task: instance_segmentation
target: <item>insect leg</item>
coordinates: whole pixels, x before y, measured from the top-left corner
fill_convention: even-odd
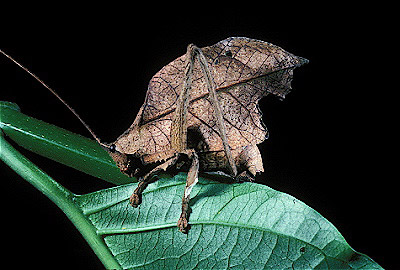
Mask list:
[[[219,134],[222,140],[225,153],[229,163],[230,167],[230,172],[232,176],[237,176],[237,170],[235,162],[233,158],[226,134],[225,123],[223,117],[222,111],[215,89],[216,89],[214,80],[209,68],[205,57],[200,48],[195,47],[198,54],[198,57],[202,71],[206,79],[208,89],[209,93],[209,98],[211,102],[214,112],[216,119],[217,126],[219,130]]]
[[[178,157],[174,157],[170,159],[159,165],[153,169],[142,178],[139,182],[137,187],[133,193],[130,197],[130,205],[136,208],[142,201],[142,193],[148,185],[149,184],[154,181],[154,176],[158,173],[165,171],[176,162],[177,158]]]
[[[187,114],[190,96],[190,92],[192,81],[195,51],[194,50],[195,46],[191,43],[187,48],[186,58],[185,63],[185,74],[184,79],[183,86],[178,98],[174,117],[172,122],[171,131],[171,147],[179,153],[183,153],[187,148]]]
[[[187,178],[184,194],[182,198],[182,211],[179,219],[177,225],[178,226],[180,231],[184,233],[187,233],[189,229],[188,221],[189,217],[189,207],[190,193],[195,184],[198,182],[199,160],[198,156],[194,151],[190,154],[192,163],[188,173]]]
[[[186,58],[184,83],[178,98],[171,130],[171,146],[178,152],[185,152],[187,145],[187,114],[189,103],[195,57],[197,56],[204,75],[206,79],[207,85],[209,92],[209,97],[213,107],[219,133],[223,143],[225,153],[227,157],[230,168],[231,176],[237,176],[237,169],[232,155],[230,149],[227,138],[225,126],[220,105],[215,90],[215,84],[206,60],[200,48],[199,48],[192,44],[190,44],[187,49]]]

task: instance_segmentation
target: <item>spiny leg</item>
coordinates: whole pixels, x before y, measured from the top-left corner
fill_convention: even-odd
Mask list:
[[[224,120],[223,119],[222,110],[219,103],[215,89],[215,83],[214,81],[206,60],[200,48],[199,48],[192,44],[187,47],[187,52],[185,58],[185,75],[182,89],[177,100],[177,104],[171,130],[171,147],[179,153],[181,153],[185,151],[187,147],[187,115],[190,98],[190,93],[192,81],[194,61],[195,61],[195,56],[197,56],[203,73],[206,79],[210,99],[216,119],[218,130],[223,143],[224,150],[228,160],[230,172],[232,176],[237,176],[237,169],[232,155],[230,149],[227,138]]]
[[[182,211],[179,219],[177,225],[178,226],[180,231],[184,233],[187,233],[189,229],[189,223],[188,225],[189,215],[189,207],[190,193],[195,184],[198,182],[199,161],[198,156],[195,152],[192,152],[188,155],[190,155],[191,161],[191,166],[188,173],[187,178],[184,194],[182,198]]]
[[[142,201],[142,193],[148,185],[149,184],[154,181],[153,176],[160,172],[165,171],[176,162],[177,158],[178,157],[174,157],[170,159],[159,165],[153,169],[142,178],[140,180],[137,187],[133,193],[130,197],[130,205],[136,208]]]
[[[187,114],[189,103],[193,72],[194,60],[194,50],[195,46],[191,44],[187,47],[187,50],[185,64],[185,74],[182,89],[177,100],[177,106],[176,104],[175,114],[172,122],[171,131],[171,148],[175,150],[179,153],[183,153],[187,148]]]
[[[205,76],[209,93],[209,97],[211,102],[219,131],[220,136],[222,140],[225,153],[229,163],[231,176],[237,176],[237,170],[235,162],[233,158],[226,134],[225,123],[223,117],[222,110],[215,90],[216,88],[215,84],[206,59],[200,48],[195,47],[198,53],[198,57],[203,73]]]
[[[190,191],[198,180],[199,161],[196,153],[192,150],[187,149],[187,115],[190,98],[190,93],[192,81],[194,61],[195,61],[196,47],[191,43],[187,48],[183,86],[178,98],[174,117],[171,128],[171,147],[176,151],[187,155],[191,161],[191,165],[189,170],[184,194],[182,200],[182,211],[179,219],[177,225],[182,233],[188,233],[189,225],[188,226]]]
[[[232,177],[237,175],[237,169],[231,153],[226,134],[225,125],[223,120],[222,111],[216,94],[214,81],[205,58],[201,50],[191,43],[187,48],[184,80],[182,89],[179,95],[171,128],[171,148],[175,150],[178,153],[187,154],[191,160],[191,166],[188,173],[184,196],[182,199],[182,212],[177,224],[181,232],[187,233],[189,228],[188,222],[189,214],[189,208],[190,192],[198,180],[199,162],[197,154],[193,150],[187,149],[187,115],[190,98],[190,93],[192,81],[195,56],[197,56],[206,80],[210,98],[214,111],[215,116],[217,120],[217,124],[221,138],[223,142],[224,150],[229,162]]]

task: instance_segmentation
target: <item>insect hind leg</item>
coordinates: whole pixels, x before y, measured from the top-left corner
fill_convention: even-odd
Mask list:
[[[213,109],[219,135],[221,137],[225,154],[228,160],[228,169],[232,177],[237,176],[237,168],[231,152],[227,137],[226,130],[221,107],[216,92],[216,88],[214,80],[206,59],[201,49],[191,43],[187,48],[187,52],[185,58],[185,66],[183,86],[178,98],[173,121],[171,128],[171,147],[179,153],[183,153],[187,148],[187,116],[191,90],[194,64],[197,57],[204,77],[205,78],[209,94],[209,99]]]
[[[225,153],[228,160],[228,168],[232,177],[237,176],[237,170],[235,162],[232,155],[230,146],[228,142],[224,120],[221,107],[217,96],[215,83],[206,59],[201,49],[196,47],[198,54],[198,58],[201,68],[206,80],[207,86],[209,93],[209,98],[212,104],[213,109],[220,137],[221,137]]]

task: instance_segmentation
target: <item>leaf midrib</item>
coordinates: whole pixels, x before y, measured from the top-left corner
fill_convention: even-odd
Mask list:
[[[236,222],[223,221],[217,220],[194,220],[189,222],[192,225],[210,225],[225,226],[229,227],[253,230],[270,233],[276,235],[289,238],[294,240],[299,241],[305,245],[310,246],[320,251],[325,257],[332,258],[338,260],[338,259],[325,253],[322,248],[298,238],[293,235],[285,234],[281,232],[275,231],[271,229],[259,226]],[[176,222],[167,222],[169,223],[153,224],[148,226],[131,228],[111,229],[97,229],[97,234],[102,237],[105,237],[109,235],[124,234],[131,234],[143,232],[148,232],[152,231],[165,229],[170,228],[176,228]],[[83,212],[88,217],[90,215],[106,209],[115,205],[129,200],[129,198],[125,198],[127,199],[122,199],[95,209],[91,209]],[[176,186],[184,186],[184,182],[176,182],[174,183],[166,183],[165,185],[156,187],[153,189],[146,190],[144,193],[151,193],[159,190],[168,188]],[[232,198],[227,202],[223,205],[221,209],[225,207],[235,198],[242,196],[238,195]],[[255,192],[259,192],[261,190],[254,190],[246,193],[246,194]],[[225,184],[223,183],[215,182],[211,184]],[[339,261],[346,262],[343,260],[339,260]],[[335,239],[338,241],[341,239]],[[198,183],[200,185],[204,184]],[[212,217],[215,218],[216,216]]]
[[[189,223],[192,225],[209,225],[226,226],[236,228],[240,228],[247,229],[256,230],[269,233],[276,235],[293,239],[302,243],[307,246],[310,246],[318,250],[326,258],[330,258],[346,263],[346,261],[337,258],[333,256],[328,255],[324,250],[317,246],[294,236],[285,234],[268,229],[252,225],[240,223],[235,223],[219,221],[201,220],[197,220]],[[157,230],[176,227],[176,223],[172,223],[159,224],[150,226],[133,228],[125,229],[103,229],[97,230],[98,235],[104,237],[109,235],[122,234],[128,234]]]
[[[129,200],[128,196],[127,198],[126,198],[111,202],[112,203],[101,205],[100,207],[88,209],[88,210],[82,209],[83,213],[88,216],[104,210],[114,206],[125,201]],[[175,186],[183,186],[186,184],[183,182],[181,183],[177,183],[167,184],[163,186],[157,187],[155,189],[151,189],[149,188],[143,192],[143,194],[150,193],[163,189],[169,188]],[[97,191],[90,194],[79,195],[75,194],[75,198],[79,200],[80,197],[83,197],[97,193],[101,193],[103,191],[99,190],[101,191]],[[238,196],[233,196],[229,201],[225,203],[225,205],[221,207],[220,211],[225,207],[226,207],[228,203]],[[225,183],[216,182],[212,182],[213,185],[219,184],[223,185]],[[109,190],[116,189],[120,188],[117,186],[115,187],[109,188]],[[255,192],[259,192],[259,190],[254,190],[256,191],[249,191],[247,194]],[[199,185],[203,185],[205,184],[200,183],[200,182],[196,184]],[[207,183],[207,184],[204,185],[209,185],[211,183]],[[127,184],[130,185],[135,185],[133,184]],[[215,214],[214,219],[216,216]]]

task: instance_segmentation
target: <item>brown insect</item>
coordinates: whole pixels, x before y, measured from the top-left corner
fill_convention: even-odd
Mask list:
[[[190,193],[197,181],[199,172],[221,172],[238,181],[252,181],[258,172],[264,172],[262,158],[257,146],[267,138],[268,132],[261,119],[261,113],[258,107],[258,100],[270,93],[282,98],[289,92],[294,69],[309,61],[294,55],[270,43],[242,37],[231,37],[212,45],[201,49],[192,44],[188,46],[186,54],[171,62],[154,75],[149,84],[145,101],[132,124],[115,142],[108,144],[101,142],[73,110],[67,105],[88,129],[96,140],[106,149],[122,173],[139,178],[139,183],[130,198],[130,204],[134,207],[138,207],[142,200],[142,193],[149,183],[155,181],[158,173],[168,170],[188,171],[187,179],[182,201],[182,211],[177,224],[181,232],[187,233],[189,229],[188,216]],[[47,85],[29,71],[17,63],[54,93]]]

